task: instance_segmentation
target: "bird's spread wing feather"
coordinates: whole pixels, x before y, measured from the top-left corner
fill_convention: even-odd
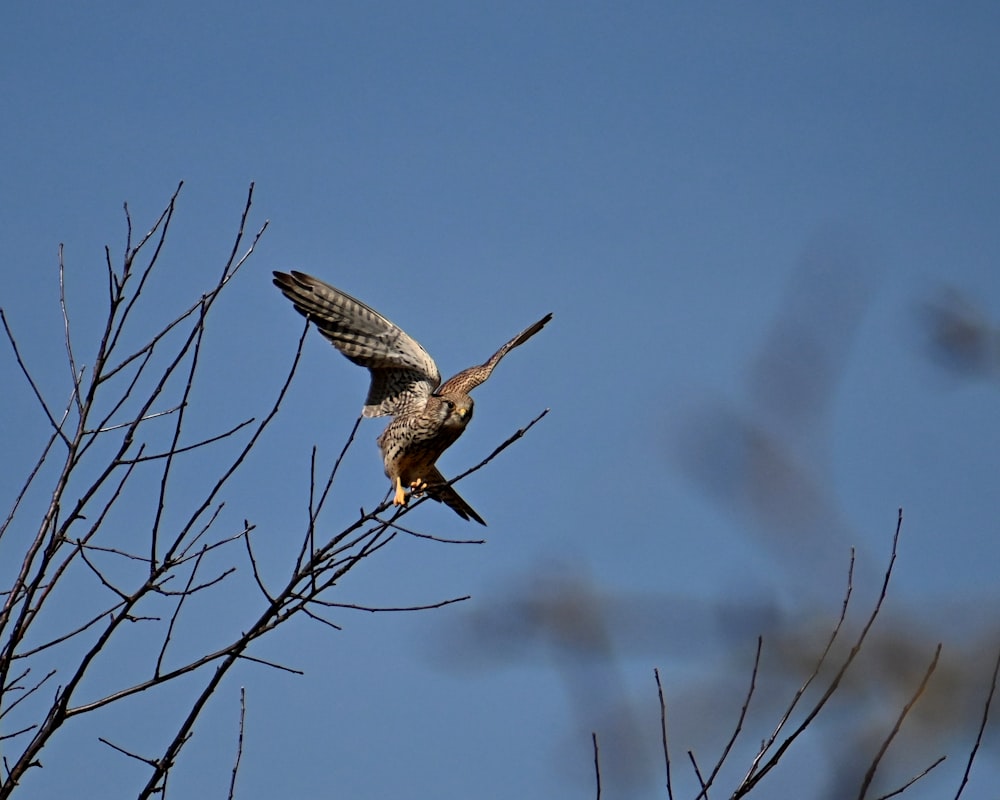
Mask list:
[[[314,277],[298,271],[287,273],[275,271],[273,282],[294,305],[297,311],[307,317],[332,344],[351,361],[370,370],[372,379],[363,413],[367,417],[397,414],[422,407],[428,397],[440,383],[440,374],[433,360],[420,344],[397,326],[362,302]]]
[[[543,328],[552,317],[550,313],[520,333],[505,344],[488,360],[484,364],[466,369],[447,380],[438,390],[438,394],[445,394],[452,392],[466,394],[489,378],[493,370],[502,358],[512,349],[522,344]]]

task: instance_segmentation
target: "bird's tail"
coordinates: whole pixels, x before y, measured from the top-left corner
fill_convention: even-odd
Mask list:
[[[458,493],[453,487],[446,485],[447,481],[437,469],[433,466],[425,479],[427,486],[426,492],[431,498],[448,506],[464,519],[473,520],[485,526],[486,522]]]

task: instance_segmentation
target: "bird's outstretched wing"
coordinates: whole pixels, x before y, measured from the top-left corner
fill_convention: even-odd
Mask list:
[[[427,485],[426,492],[433,499],[444,503],[457,513],[460,517],[466,520],[473,520],[485,526],[486,522],[458,493],[452,486],[445,485],[447,481],[436,467],[432,467],[425,478]]]
[[[307,317],[330,342],[351,361],[370,370],[371,383],[363,411],[365,417],[393,415],[423,408],[427,398],[441,382],[440,374],[433,360],[420,344],[397,326],[362,302],[314,277],[298,271],[287,273],[275,271],[273,282],[294,305],[297,311]]]
[[[450,378],[438,389],[437,393],[442,395],[451,392],[466,394],[489,378],[493,370],[502,358],[512,349],[522,344],[543,328],[553,318],[550,313],[520,333],[505,344],[489,359],[483,364],[466,369]]]

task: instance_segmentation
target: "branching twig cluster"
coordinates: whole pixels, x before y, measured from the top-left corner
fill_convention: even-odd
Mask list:
[[[306,328],[283,381],[261,417],[230,424],[224,432],[191,441],[185,425],[195,403],[197,377],[206,370],[206,321],[217,300],[251,256],[267,222],[250,238],[245,231],[254,193],[251,185],[233,246],[213,284],[174,319],[137,343],[138,320],[145,318],[153,275],[161,261],[181,186],[150,230],[134,243],[131,216],[126,205],[127,241],[120,266],[106,247],[107,316],[89,367],[80,362],[60,249],[59,282],[65,353],[71,379],[68,401],[57,407],[45,396],[4,312],[0,317],[16,363],[46,418],[50,433],[0,526],[0,580],[0,781],[0,800],[10,797],[66,722],[193,674],[200,674],[175,729],[161,731],[166,743],[157,755],[140,754],[112,737],[100,739],[109,747],[148,766],[149,773],[139,798],[165,794],[167,779],[209,699],[235,664],[245,660],[289,671],[297,670],[250,655],[250,645],[299,613],[333,629],[338,625],[326,616],[331,609],[363,607],[332,600],[330,591],[346,572],[401,534],[410,534],[398,521],[414,507],[393,510],[384,502],[330,537],[318,523],[353,431],[329,474],[321,481],[314,450],[307,525],[293,562],[276,585],[269,585],[257,559],[253,523],[227,523],[221,496],[277,414],[298,366]],[[191,654],[183,642],[185,610],[203,595],[228,585],[241,559],[247,566],[260,601],[250,620],[235,631],[223,631],[220,644]],[[147,631],[144,674],[134,678],[110,667],[105,653],[122,644],[139,625]],[[218,453],[222,444],[231,447],[198,497],[174,488],[194,457]],[[229,795],[233,795],[243,744],[245,704],[241,693],[240,740]],[[481,469],[540,419],[544,412],[471,470]],[[25,531],[40,493],[45,493],[29,535]],[[454,598],[412,608],[436,608],[465,598]],[[48,618],[71,619],[54,633]],[[73,597],[97,598],[93,609]],[[123,529],[135,546],[121,545]],[[21,565],[7,576],[9,564]]]
[[[833,672],[819,696],[807,709],[799,710],[800,703],[830,663],[831,653],[843,629],[853,591],[854,559],[853,552],[848,572],[848,582],[839,617],[811,672],[791,698],[771,733],[763,739],[742,779],[728,794],[730,800],[738,800],[750,794],[787,754],[792,745],[812,726],[834,696],[864,645],[883,607],[895,563],[902,524],[902,510],[899,511],[888,567],[884,574],[880,593],[864,625],[843,660],[833,667]],[[733,730],[711,770],[706,777],[692,750],[687,753],[698,788],[694,800],[707,800],[723,766],[731,756],[734,746],[744,729],[748,711],[756,689],[764,639],[758,638],[749,687],[745,695]],[[877,770],[908,715],[923,695],[938,664],[941,648],[938,644],[923,677],[901,709],[891,729],[885,734],[866,771],[858,790],[858,800],[867,797]],[[667,706],[658,668],[654,673],[658,695],[661,727],[660,734],[666,778],[666,796],[671,800],[675,797],[667,724]],[[980,723],[955,800],[961,796],[983,737],[1000,671],[1000,655],[998,655]],[[877,800],[883,800],[900,795],[945,761],[945,756],[940,756],[896,788],[880,796]],[[798,711],[802,720],[792,728],[792,720]],[[598,782],[600,778],[599,764],[594,764]],[[595,734],[594,757],[598,757]]]

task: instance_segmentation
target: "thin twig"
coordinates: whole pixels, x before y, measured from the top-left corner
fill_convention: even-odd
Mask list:
[[[232,566],[225,569],[215,577],[184,589],[185,590],[174,591],[162,588],[166,580],[163,583],[156,585],[155,590],[160,594],[167,597],[180,596],[190,596],[212,587],[218,584],[236,572],[236,567]],[[210,550],[210,546],[206,545],[204,549],[206,552]]]
[[[701,787],[701,792],[699,796],[704,796],[708,800],[707,787],[697,763],[696,759],[692,750],[688,750],[687,754],[694,770],[696,776]]]
[[[326,502],[342,463],[349,449],[353,443],[363,417],[359,414],[338,456],[317,502],[315,498],[315,471],[316,447],[313,448],[310,469],[309,509],[308,516],[309,521],[306,539],[303,543],[297,563],[301,566],[304,555],[308,550],[312,559],[315,555],[315,527],[319,516]],[[304,328],[300,338],[298,348],[300,353],[308,330],[308,325]]]
[[[866,773],[859,791],[858,800],[864,800],[881,760],[899,731],[907,715],[922,695],[930,679],[936,668],[942,647],[940,642],[936,648],[933,658],[926,671],[918,687],[908,702],[903,707],[893,727],[884,740]]]
[[[31,724],[21,729],[5,734],[0,735],[0,741],[8,740],[25,734],[30,732],[38,727],[37,724]],[[8,767],[7,771],[9,777],[10,771]],[[6,764],[6,758],[5,760],[5,766]]]
[[[77,551],[85,564],[89,567],[92,572],[104,586],[118,596],[122,603],[128,603],[130,599],[128,594],[110,582],[91,560],[87,556],[85,551],[80,547]]]
[[[26,691],[19,697],[15,700],[7,704],[0,714],[0,720],[20,703],[28,698],[58,672],[53,668],[32,687]],[[14,686],[8,686],[7,691],[12,690]],[[25,670],[25,673],[20,677],[24,677],[29,670]]]
[[[994,665],[990,686],[984,706],[983,713],[977,732],[976,738],[968,758],[961,782],[955,796],[955,800],[959,800],[968,782],[972,767],[979,749],[989,717],[991,706],[996,690],[998,682],[998,674],[1000,674],[1000,650]]]
[[[198,532],[177,554],[171,561],[171,565],[176,566],[184,563],[191,558],[196,557],[191,555],[191,551],[208,532],[215,523],[224,508],[224,503],[219,503]],[[208,549],[212,549],[244,536],[247,532],[244,530],[228,538],[220,540],[210,545],[205,545]]]
[[[443,486],[450,486],[460,481],[469,475],[478,471],[487,465],[505,450],[525,435],[552,410],[546,407],[527,424],[518,430],[499,445],[485,458],[475,465],[446,482]]]
[[[158,762],[156,760],[141,756],[111,742],[103,737],[98,736],[98,740],[118,752],[154,768],[158,766]]]
[[[671,764],[669,754],[667,727],[666,707],[663,689],[658,668],[654,668],[654,674],[657,688],[660,710],[661,740],[664,758],[666,778],[666,787],[668,800],[673,800],[671,773]]]
[[[82,633],[101,621],[105,619],[123,606],[120,600],[108,609],[104,610],[69,632],[46,642],[33,648],[19,652],[13,657],[16,659],[27,658],[47,649],[62,643]]]
[[[165,509],[168,483],[171,477],[174,458],[179,451],[179,443],[186,414],[187,407],[200,361],[201,348],[205,330],[205,319],[210,305],[203,301],[193,335],[193,346],[187,378],[182,394],[179,412],[175,417],[168,451],[160,473],[160,477],[156,508],[151,528],[150,547],[150,562],[151,570],[155,569],[157,561],[159,535]],[[192,337],[189,337],[185,346],[192,341]]]
[[[6,518],[0,528],[0,539],[4,535],[14,518],[22,502],[27,495],[31,485],[40,472],[47,459],[53,445],[58,438],[58,432],[53,432],[44,446],[40,455],[33,466],[13,502]]]
[[[65,266],[63,257],[64,251],[63,244],[60,244],[58,250],[58,268],[59,300],[64,328],[64,342],[73,390],[73,396],[76,403],[78,413],[81,418],[85,416],[80,390],[81,374],[77,368],[72,345],[71,328],[66,300],[65,285]]]
[[[162,644],[154,666],[153,674],[156,678],[160,676],[164,659],[173,634],[174,629],[182,607],[185,601],[191,595],[191,588],[205,552],[204,547],[196,558],[192,567],[184,590],[179,593],[179,597],[169,620]]]
[[[931,764],[898,788],[877,798],[876,800],[887,800],[892,797],[898,796],[907,790],[911,786],[927,775],[934,769],[945,761],[947,757],[942,755]]]
[[[596,794],[597,800],[600,800],[602,791],[599,757],[599,749],[597,733],[592,731],[592,737],[593,755],[595,772]]]
[[[87,435],[93,435],[104,434],[128,427],[133,423],[130,421],[96,429],[83,431]],[[174,414],[182,407],[179,405],[166,410],[145,415],[139,421],[144,422],[157,418]]]
[[[232,436],[236,433],[254,422],[254,417],[239,423],[227,431],[185,446],[173,446],[167,451],[137,457],[133,459],[122,459],[120,463],[124,464],[139,463],[172,458],[177,455],[199,449]],[[150,416],[145,416],[143,420],[153,418]]]
[[[237,750],[233,767],[227,799],[233,800],[235,793],[235,788],[237,776],[243,752],[244,732],[245,728],[246,706],[245,698],[246,694],[245,687],[240,687],[240,709]]]
[[[453,604],[470,600],[472,595],[466,595],[428,604],[407,606],[389,607],[376,607],[322,600],[312,597],[309,602],[332,608],[338,608],[376,613],[381,612],[404,612],[434,610]]]
[[[419,532],[394,523],[392,527],[400,532],[404,533],[413,537],[445,544],[474,545],[481,545],[486,543],[486,539],[458,539],[446,538]]]
[[[782,743],[761,769],[743,781],[733,796],[733,800],[745,796],[775,766],[790,746],[811,724],[838,688],[841,682],[863,645],[869,632],[880,612],[886,596],[896,558],[904,511],[900,508],[898,513],[897,524],[893,538],[890,558],[884,575],[880,594],[862,630],[844,661],[820,698],[814,705],[800,724]]]
[[[762,637],[758,636],[756,650],[751,675],[750,685],[741,708],[735,728],[731,736],[708,778],[703,784],[701,793],[696,796],[695,800],[705,797],[707,799],[707,790],[713,783],[735,743],[743,727],[747,712],[756,687],[756,683],[762,650]]]
[[[337,631],[343,630],[342,627],[313,612],[303,604],[299,609],[306,617],[323,624]]]
[[[251,544],[249,535],[250,527],[249,522],[245,519],[244,524],[247,531],[247,535],[243,537],[250,562],[253,576],[258,587],[268,602],[273,604],[275,600],[274,596],[269,592],[264,584]]]
[[[790,718],[799,701],[820,672],[843,626],[853,591],[853,578],[855,563],[855,551],[852,546],[850,556],[847,578],[847,585],[841,607],[840,615],[829,637],[825,647],[814,667],[812,672],[798,689],[769,738],[763,743],[744,778],[742,784],[746,784],[756,771],[760,762],[773,745]]]
[[[0,316],[6,335],[14,353],[17,363],[55,432],[63,441],[66,446],[71,446],[68,437],[63,433],[61,424],[57,422],[44,399],[21,354],[3,309],[0,307]]]

